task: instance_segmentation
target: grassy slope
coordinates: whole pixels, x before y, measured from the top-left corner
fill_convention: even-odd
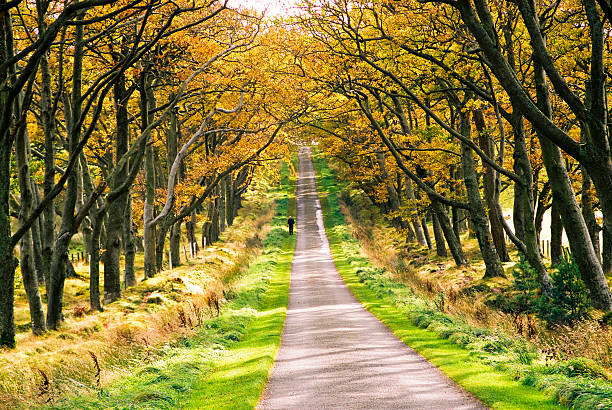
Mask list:
[[[283,178],[286,192],[279,195],[274,219],[269,233],[264,240],[263,254],[254,261],[242,275],[238,274],[227,304],[223,308],[220,316],[203,322],[192,335],[184,337],[173,343],[151,348],[151,360],[147,365],[127,370],[123,377],[91,394],[67,397],[53,404],[53,408],[126,408],[137,409],[189,407],[194,408],[254,408],[266,383],[279,344],[285,317],[288,298],[289,282],[295,237],[289,237],[285,225],[286,212],[292,207],[294,186],[285,167]]]
[[[357,267],[343,245],[347,238],[341,234],[342,230],[334,229],[345,224],[338,204],[336,183],[329,169],[320,161],[316,166],[320,192],[324,197],[325,225],[335,263],[341,275],[357,299],[395,333],[398,337],[433,363],[455,381],[492,408],[503,409],[537,409],[558,408],[551,396],[535,389],[523,385],[504,372],[496,369],[481,362],[467,351],[448,340],[439,336],[435,332],[415,326],[410,318],[398,309],[393,300],[376,293],[359,281],[356,271]],[[361,258],[357,258],[361,265],[368,264]]]

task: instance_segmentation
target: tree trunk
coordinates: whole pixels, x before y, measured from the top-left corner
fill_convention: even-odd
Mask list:
[[[585,221],[587,225],[587,228],[591,238],[595,252],[599,255],[601,254],[600,250],[599,235],[599,227],[596,220],[593,205],[592,182],[584,166],[580,166],[582,179],[581,192],[581,210]]]
[[[41,107],[41,123],[44,135],[44,144],[45,148],[44,157],[44,162],[45,170],[43,184],[43,191],[46,198],[49,195],[55,183],[55,148],[56,128],[55,117],[53,107],[51,89],[51,76],[48,58],[48,52],[45,52],[41,58],[40,62],[41,76],[41,97],[40,101]],[[52,259],[55,237],[55,201],[51,200],[48,204],[43,212],[43,228],[41,231],[42,258],[45,271],[46,294],[49,295],[50,273],[50,268]],[[39,26],[39,35],[42,36],[46,28],[45,13],[38,14]]]
[[[551,289],[550,278],[539,249],[538,237],[534,222],[533,177],[533,173],[527,149],[522,116],[518,112],[514,114],[513,128],[514,140],[515,144],[513,156],[514,160],[514,171],[521,178],[523,185],[515,184],[515,198],[514,202],[517,207],[514,211],[514,218],[515,233],[525,245],[526,253],[524,256],[532,267],[537,273],[541,285],[542,291],[545,295],[550,295]]]
[[[219,200],[218,215],[218,220],[219,232],[222,233],[226,230],[226,204],[225,202],[227,186],[227,182],[224,177],[220,182],[220,188],[218,200]]]
[[[190,246],[194,246],[194,252],[198,252],[198,246],[196,238],[197,216],[195,209],[191,212],[190,219],[188,226],[188,241],[190,242]],[[229,201],[231,205],[226,205],[227,215],[231,214],[233,211],[233,201]],[[231,191],[231,186],[232,185],[228,186],[228,191]],[[228,220],[228,226],[232,225]],[[233,194],[229,195],[233,197]]]
[[[603,260],[602,267],[605,274],[612,274],[612,226],[604,222],[603,231],[603,239],[602,243],[603,255]]]
[[[122,246],[122,238],[124,234],[125,213],[128,200],[129,190],[113,199],[108,208],[108,217],[106,229],[106,237],[104,259],[104,298],[106,304],[121,298],[121,274],[120,261]],[[127,106],[129,97],[126,87],[125,75],[120,75],[113,87],[113,98],[115,110],[116,130],[114,145],[114,161],[115,167],[128,150],[129,140],[129,126]],[[128,176],[128,167],[127,162],[117,173],[114,179],[110,182],[111,190],[119,188]]]
[[[165,247],[165,243],[166,237],[171,227],[169,224],[169,216],[165,217],[167,218],[162,218],[161,223],[157,223],[155,227],[156,240],[155,245],[155,260],[156,268],[159,273],[163,268],[163,259]]]
[[[426,245],[426,241],[423,228],[419,222],[418,217],[412,217],[412,222],[415,234],[417,240],[420,245]],[[411,179],[405,176],[404,183],[405,183],[406,197],[409,201],[416,201],[413,185]]]
[[[126,288],[134,286],[137,284],[135,273],[135,241],[133,229],[131,192],[128,189],[127,196],[126,206],[124,214],[123,234],[124,254],[125,265],[124,268],[124,282]]]
[[[432,209],[443,233],[450,251],[457,266],[462,266],[468,264],[459,241],[456,237],[452,229],[452,227],[447,214],[442,204],[430,198],[432,205]]]
[[[43,285],[45,282],[45,269],[42,258],[42,248],[40,240],[40,224],[36,221],[32,226],[31,230],[32,236],[33,250],[34,260],[34,264],[36,275],[38,285]],[[31,184],[34,186],[34,183]]]
[[[28,300],[31,322],[31,327],[32,331],[36,336],[46,332],[45,319],[41,297],[38,287],[38,280],[34,264],[34,253],[32,229],[30,229],[22,238],[20,242],[20,262],[23,284]],[[22,127],[17,133],[15,144],[16,163],[18,170],[18,177],[21,196],[19,216],[20,225],[24,223],[31,213],[33,208],[33,195],[31,187],[31,181],[28,158],[30,141],[29,140],[26,128]]]
[[[61,224],[51,262],[51,282],[47,299],[48,304],[47,313],[47,328],[57,330],[63,318],[62,311],[64,283],[68,258],[68,249],[72,236],[75,220],[74,214],[77,200],[78,178],[78,168],[76,167],[70,171],[67,180],[67,185],[64,196],[64,204]],[[81,113],[81,97],[83,50],[83,25],[76,25],[73,71],[73,86],[71,100],[71,107],[68,125],[69,149],[70,155],[74,155],[80,139],[81,131],[80,121]],[[83,15],[79,15],[76,20],[81,20]]]
[[[496,171],[490,166],[484,163],[485,171],[483,182],[485,196],[485,200],[487,204],[491,235],[497,253],[501,262],[507,262],[510,260],[505,241],[505,237],[503,227],[497,211],[498,199],[497,199],[495,182],[496,176]],[[491,136],[487,130],[482,109],[473,110],[474,116],[474,122],[478,135],[479,147],[491,158],[495,158],[495,152],[494,143]]]
[[[431,251],[434,249],[426,222],[425,218],[420,219],[420,223],[426,242],[429,250]]]
[[[447,256],[446,248],[445,243],[444,236],[442,232],[440,224],[435,213],[432,211],[431,216],[433,229],[435,242],[436,246],[436,255],[443,257]]]
[[[171,229],[169,242],[170,248],[170,256],[171,262],[173,267],[179,266],[181,265],[180,254],[181,232],[181,228],[182,220],[180,220],[174,224]]]
[[[233,224],[234,214],[234,184],[232,172],[226,176],[227,181],[226,194],[226,220],[227,226],[231,226]],[[192,223],[196,220],[192,215]],[[194,225],[193,230],[195,234],[195,227]],[[195,235],[194,233],[193,239],[195,239]]]
[[[104,216],[104,212],[93,212],[92,225],[92,231],[90,249],[91,249],[90,260],[90,284],[89,288],[90,302],[90,307],[92,311],[102,311],[100,292],[99,275],[100,277],[100,237]]]
[[[144,163],[145,171],[145,200],[143,216],[144,255],[144,269],[145,279],[153,277],[157,273],[156,264],[156,226],[150,223],[154,220],[155,192],[155,188],[156,184],[153,145],[147,144],[145,150],[145,159]],[[148,110],[149,105],[148,100],[148,90],[149,84],[148,75],[143,72],[142,75],[140,95],[141,97],[141,112],[142,120],[141,129],[144,131],[149,125]]]
[[[492,242],[485,208],[482,202],[480,195],[472,150],[465,143],[461,143],[461,160],[463,169],[464,181],[467,191],[468,200],[472,209],[470,211],[470,216],[473,221],[479,246],[486,268],[484,277],[489,278],[494,277],[505,276],[499,256]],[[462,127],[469,127],[467,120],[462,117]],[[470,135],[464,129],[461,130],[464,135]]]
[[[562,259],[562,242],[563,226],[560,214],[559,208],[561,205],[553,197],[551,209],[550,244],[550,249],[551,265],[555,266],[561,263]]]

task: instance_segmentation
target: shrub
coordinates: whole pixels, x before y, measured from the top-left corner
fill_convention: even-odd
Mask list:
[[[588,312],[590,304],[586,287],[580,276],[580,272],[572,256],[568,253],[565,253],[562,262],[558,266],[558,271],[551,274],[551,282],[552,288],[550,297],[542,296],[537,302],[536,307],[536,314],[550,325],[555,324],[571,324],[586,318],[589,316]]]

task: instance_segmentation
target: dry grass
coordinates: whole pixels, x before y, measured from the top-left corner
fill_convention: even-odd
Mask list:
[[[164,347],[178,338],[191,334],[194,327],[201,323],[202,319],[218,314],[218,308],[238,271],[255,257],[261,249],[261,238],[265,237],[273,213],[269,198],[258,192],[246,205],[234,224],[222,236],[222,240],[200,253],[199,257],[171,271],[164,271],[124,292],[121,299],[104,307],[104,312],[88,313],[88,303],[86,266],[77,266],[82,279],[68,279],[66,287],[65,321],[61,329],[38,338],[29,332],[19,333],[17,349],[0,351],[0,408],[28,408],[52,401],[64,392],[74,392],[80,389],[101,388],[122,375],[136,361],[149,361],[163,352]],[[23,307],[23,301],[18,299],[17,315],[27,317],[27,306]],[[136,264],[142,266],[142,255],[138,255]]]
[[[500,293],[511,285],[511,281],[507,278],[484,279],[484,264],[481,259],[476,240],[462,236],[462,243],[470,263],[469,267],[456,267],[450,257],[442,258],[416,244],[406,244],[404,238],[380,220],[380,217],[359,205],[348,207],[345,203],[341,203],[342,211],[352,230],[354,236],[360,240],[364,252],[378,267],[386,267],[394,278],[406,283],[420,295],[432,301],[443,311],[460,318],[472,326],[491,329],[513,337],[520,337],[528,340],[537,346],[552,360],[565,360],[577,357],[585,357],[594,361],[608,370],[612,370],[612,329],[594,320],[589,320],[571,327],[566,326],[549,329],[539,320],[532,315],[511,315],[489,307],[484,303],[493,294]],[[510,277],[515,262],[504,264],[506,273]],[[518,257],[515,250],[511,257],[515,261]],[[472,292],[468,290],[479,288],[483,290]]]

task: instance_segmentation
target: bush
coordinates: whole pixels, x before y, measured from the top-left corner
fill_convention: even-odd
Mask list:
[[[501,310],[506,313],[519,314],[525,314],[534,313],[548,325],[571,324],[581,320],[587,318],[590,304],[586,287],[580,277],[580,272],[572,256],[566,253],[561,264],[557,266],[557,271],[551,274],[551,296],[539,295],[540,285],[537,274],[523,257],[513,272],[514,280],[511,294],[501,296],[487,301],[487,305]]]
[[[580,272],[572,256],[568,253],[565,253],[562,263],[557,266],[558,271],[551,275],[551,282],[552,288],[550,297],[543,296],[537,301],[536,308],[536,314],[550,325],[557,324],[571,324],[586,318],[589,316],[589,312],[590,303],[586,287],[580,276]]]

